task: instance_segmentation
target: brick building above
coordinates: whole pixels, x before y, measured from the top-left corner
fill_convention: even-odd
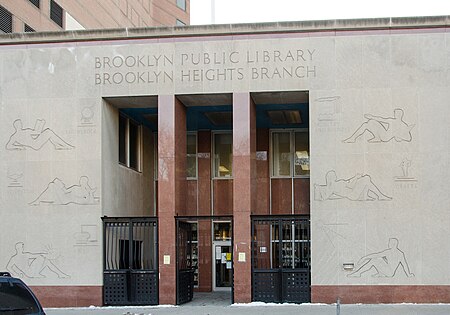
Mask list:
[[[52,31],[128,27],[171,26],[190,25],[190,0],[108,0],[104,1],[60,0],[0,0],[0,33],[14,33],[41,31]]]

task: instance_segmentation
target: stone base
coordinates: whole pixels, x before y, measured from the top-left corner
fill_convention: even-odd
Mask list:
[[[78,307],[99,306],[103,306],[102,291],[103,286],[29,286],[39,300],[43,307]]]
[[[428,285],[356,285],[330,286],[320,285],[311,287],[311,298],[313,303],[328,303],[326,304],[336,303],[338,296],[342,304],[347,304],[362,303],[367,304],[390,303],[450,303],[450,286]]]

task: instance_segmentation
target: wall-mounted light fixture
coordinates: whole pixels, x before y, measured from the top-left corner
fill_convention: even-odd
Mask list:
[[[354,269],[354,263],[343,263],[343,270],[348,271],[350,271]]]

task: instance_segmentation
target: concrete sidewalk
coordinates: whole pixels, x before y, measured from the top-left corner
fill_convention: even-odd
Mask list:
[[[220,291],[207,293],[195,292],[192,302],[179,306],[118,307],[103,307],[55,309],[46,309],[47,315],[162,315],[170,314],[191,315],[241,315],[239,314],[252,315],[294,314],[329,315],[392,315],[396,314],[403,315],[450,315],[450,304],[356,304],[340,305],[339,314],[337,304],[280,304],[255,302],[248,304],[235,304],[231,305],[231,291]]]
[[[202,306],[198,305],[166,306],[142,307],[102,307],[80,308],[61,308],[45,309],[47,315],[144,315],[163,315],[170,314],[193,315],[238,315],[242,314],[249,315],[271,315],[275,314],[296,315],[302,314],[321,315],[338,315],[337,305],[313,304],[290,305],[282,304],[280,305],[255,303],[241,305],[237,304],[224,306],[216,305],[208,305]],[[450,315],[450,304],[379,304],[375,305],[365,304],[357,304],[355,305],[340,305],[340,315],[392,315],[396,314],[401,315]]]

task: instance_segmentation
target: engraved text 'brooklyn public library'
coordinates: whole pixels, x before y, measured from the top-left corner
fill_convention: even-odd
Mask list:
[[[95,74],[95,85],[147,84],[172,84],[176,82],[193,82],[216,81],[249,80],[309,79],[317,77],[317,68],[314,63],[316,55],[316,49],[280,49],[276,50],[261,50],[245,51],[188,53],[172,54],[154,54],[103,56],[94,56]]]

